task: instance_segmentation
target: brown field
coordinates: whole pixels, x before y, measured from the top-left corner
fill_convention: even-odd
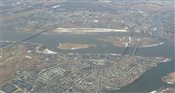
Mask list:
[[[33,64],[37,64],[34,62],[37,62],[36,59],[37,61],[37,57],[32,55],[31,54],[32,59],[27,58],[25,57],[26,53],[26,48],[23,46],[18,46],[13,48],[12,48],[8,50],[7,49],[3,49],[2,53],[2,57],[0,59],[0,84],[5,82],[16,75],[17,73],[17,71],[25,71],[30,69],[35,65]]]
[[[96,47],[96,45],[90,44],[80,44],[66,43],[61,44],[63,43],[59,44],[58,48],[61,49],[69,49],[67,50],[72,49],[78,49],[87,48]]]

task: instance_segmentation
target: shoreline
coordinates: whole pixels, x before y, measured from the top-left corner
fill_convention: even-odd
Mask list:
[[[109,93],[114,91],[115,92],[118,93],[118,91],[120,91],[120,89],[127,87],[127,86],[131,86],[136,83],[136,82],[139,81],[140,79],[142,79],[144,73],[145,73],[151,69],[152,69],[160,65],[160,64],[163,64],[168,62],[172,62],[174,60],[172,59],[171,60],[169,59],[169,60],[167,60],[168,58],[167,58],[156,65],[153,67],[149,69],[148,69],[144,72],[136,79],[133,82],[121,88],[120,88],[119,90],[112,90],[112,91],[108,91]],[[150,92],[149,93],[156,93],[157,91],[156,90],[153,90]],[[165,61],[167,61],[165,62]],[[120,92],[119,93],[120,93]]]
[[[19,42],[25,44],[29,44],[36,45],[43,46],[43,45],[39,43],[27,42]],[[11,43],[9,42],[13,43],[16,43],[18,41],[14,41],[4,40],[6,41],[1,40],[0,43],[4,42]]]
[[[157,44],[147,45],[143,46],[139,46],[139,48],[146,48],[159,46],[165,44],[165,42],[161,42]]]
[[[164,63],[166,60],[166,62],[170,61],[166,59],[168,58],[163,58],[165,59],[160,60],[160,63],[159,62],[156,62],[157,65],[152,65],[151,67],[144,70],[143,73],[138,74],[138,76],[134,78],[132,78],[134,79],[130,81],[129,80],[128,85],[125,85],[122,87],[120,89],[129,85],[131,85],[138,81],[140,79],[141,79],[143,74],[150,69],[155,67],[160,64],[161,63]],[[48,50],[47,47],[46,50]],[[127,82],[126,81],[126,83],[127,83]]]
[[[172,73],[169,73],[166,75],[162,77],[161,76],[161,81],[164,82],[169,85],[175,85],[175,72],[170,72]]]
[[[118,37],[112,36],[107,36],[109,37],[102,38],[98,38],[96,39],[101,40],[105,42],[111,43],[113,46],[118,47],[127,47],[129,44],[129,47],[133,47],[138,46],[138,48],[144,48],[153,47],[165,44],[165,43],[166,42],[155,39],[146,37],[135,37],[131,38],[129,35],[129,37],[123,36],[116,36]]]

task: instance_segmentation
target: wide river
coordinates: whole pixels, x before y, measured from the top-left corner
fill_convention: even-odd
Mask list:
[[[69,34],[47,33],[31,39],[25,42],[36,43],[38,43],[43,45],[54,51],[59,52],[66,52],[61,50],[60,50],[56,47],[61,43],[69,43],[67,42],[75,43],[85,43],[96,44],[97,46],[96,48],[84,49],[77,50],[73,51],[65,51],[68,52],[75,52],[88,53],[86,52],[95,53],[123,53],[123,52],[125,48],[120,48],[112,46],[112,44],[96,39],[105,36],[109,36],[114,35],[112,36],[123,35],[127,35],[128,37],[129,33],[98,33],[91,35],[92,34],[84,35],[75,35]],[[149,70],[142,75],[138,80],[131,84],[123,88],[118,91],[112,91],[112,93],[147,93],[151,91],[155,90],[163,86],[169,86],[162,82],[161,82],[160,78],[170,72],[174,72],[174,65],[175,61],[173,59],[173,61],[165,63],[160,64],[156,67]],[[148,57],[148,56],[155,57],[168,57],[174,59],[174,41],[170,41],[162,40],[166,43],[164,44],[159,46],[146,48],[139,48],[139,49],[136,55]],[[64,8],[68,10],[84,7],[86,10],[101,11],[107,11],[114,12],[118,11],[119,13],[122,12],[126,12],[129,10],[121,9],[113,9],[95,4],[95,5],[92,3],[86,4],[74,2],[70,2],[72,3],[65,3]],[[2,31],[0,38],[4,41],[19,41],[30,36],[34,34],[36,34],[36,32],[24,32],[6,31]],[[169,14],[165,13],[164,14],[160,16],[155,18],[156,27],[158,27],[157,31],[154,33],[155,37],[159,37],[158,32],[160,28],[160,22],[161,18]],[[128,54],[132,53],[132,52],[134,48],[131,48]],[[138,34],[134,36],[143,36]]]
[[[112,44],[96,39],[98,38],[106,36],[111,36],[111,35],[115,36],[120,35],[130,35],[127,33],[101,33],[82,35],[63,34],[53,33],[47,33],[31,39],[25,42],[42,44],[43,45],[54,51],[59,52],[66,52],[61,50],[60,51],[57,47],[59,43],[64,43],[68,42],[75,43],[86,43],[97,44],[97,48],[83,49],[72,51],[66,51],[67,52],[73,52],[88,53],[86,52],[93,53],[122,53],[124,50],[124,48],[120,48],[112,46]],[[114,93],[124,93],[133,91],[133,93],[141,93],[145,92],[146,93],[157,89],[163,86],[169,86],[162,82],[161,82],[160,78],[170,72],[173,72],[174,70],[174,65],[175,61],[171,61],[171,62],[159,64],[158,66],[149,70],[142,75],[140,79],[139,79],[133,83],[123,88],[116,92],[116,91],[111,92]],[[165,44],[158,46],[146,48],[139,48],[138,52],[137,53],[138,56],[144,56],[149,57],[147,56],[158,57],[160,56],[167,57],[174,59],[174,42],[172,41],[168,41],[164,40]],[[31,35],[36,34],[36,32],[23,32],[7,31],[3,31],[2,34],[3,37],[1,37],[3,41],[20,41],[20,40],[30,36]],[[131,48],[129,53],[133,53],[132,52],[134,48]],[[139,34],[136,36],[140,36]]]

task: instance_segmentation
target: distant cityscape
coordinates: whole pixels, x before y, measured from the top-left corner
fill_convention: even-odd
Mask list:
[[[165,1],[159,0],[108,0],[0,0],[0,17],[1,15],[0,35],[0,93],[174,93],[175,91],[174,87],[175,83],[174,65],[174,37],[175,33],[174,28],[174,0],[169,0]],[[150,82],[150,80],[155,80]]]

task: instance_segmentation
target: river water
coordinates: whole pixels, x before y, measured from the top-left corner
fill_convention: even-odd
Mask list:
[[[113,36],[120,35],[128,35],[128,33],[104,33],[102,34],[98,33],[91,35],[93,34],[79,35],[65,34],[51,33],[47,33],[31,39],[25,42],[36,43],[38,43],[43,45],[54,51],[59,52],[66,52],[61,50],[60,50],[56,47],[60,44],[58,43],[69,43],[67,42],[76,43],[86,43],[97,44],[97,48],[83,49],[71,51],[65,51],[68,52],[92,53],[122,53],[124,50],[124,48],[114,47],[112,44],[96,39],[101,37],[115,35]],[[174,65],[175,61],[173,61],[171,62],[163,63],[154,68],[151,69],[146,72],[142,75],[140,79],[129,85],[123,88],[118,91],[114,91],[111,93],[125,93],[133,91],[133,93],[141,93],[145,92],[146,93],[157,89],[163,86],[167,86],[165,83],[161,82],[160,78],[170,72],[173,72],[174,70]],[[139,48],[137,55],[141,56],[145,56],[149,57],[150,56],[155,57],[159,56],[168,57],[174,59],[174,42],[172,41],[168,41],[164,40],[165,44],[163,45],[153,47],[145,48]],[[3,37],[2,38],[3,41],[19,41],[31,35],[36,34],[36,32],[23,32],[7,31],[3,31],[2,34]],[[131,47],[131,53],[134,48],[132,49]]]
[[[162,87],[166,87],[171,86],[166,84],[167,83],[162,82],[160,78],[166,75],[168,75],[166,74],[174,71],[175,63],[174,59],[173,61],[165,63],[162,63],[160,64],[156,67],[149,70],[142,75],[141,78],[138,79],[138,80],[131,84],[127,86],[122,88],[119,91],[115,92],[112,93],[148,93],[154,90],[156,90]]]
[[[87,52],[96,53],[122,53],[124,50],[124,48],[114,47],[112,44],[96,39],[104,36],[108,36],[115,35],[113,36],[120,35],[129,35],[129,33],[98,33],[91,35],[92,34],[84,35],[79,35],[65,34],[51,33],[47,33],[31,39],[25,42],[36,43],[38,43],[43,45],[54,51],[59,52],[66,52],[61,50],[60,50],[56,47],[61,43],[69,43],[67,42],[76,43],[97,44],[97,47],[95,48],[83,49],[71,51],[65,51],[68,52],[74,52],[89,53]],[[163,86],[169,86],[162,82],[161,82],[160,78],[170,72],[174,72],[174,65],[175,61],[173,60],[174,61],[159,64],[158,66],[149,70],[142,75],[138,80],[131,84],[123,88],[118,91],[112,91],[112,93],[147,93],[151,91],[155,90]],[[138,56],[152,57],[156,57],[160,56],[167,57],[174,59],[174,41],[170,41],[164,40],[165,44],[159,46],[146,48],[139,48],[138,52],[137,53]],[[24,32],[6,31],[2,31],[1,35],[0,35],[3,41],[18,41],[34,34],[36,34],[36,32]],[[160,26],[160,21],[163,15],[162,15],[155,20],[156,26],[159,28],[155,32],[153,37],[159,37],[158,32],[159,34]],[[90,10],[96,9],[96,8],[99,10],[97,11],[102,11],[105,9],[101,7],[98,8],[95,4],[96,7],[94,7],[86,7],[92,9]],[[134,48],[131,48],[129,53],[131,53]],[[115,11],[117,10],[113,10],[106,8],[111,11]],[[139,34],[135,36],[143,36]],[[85,6],[88,5],[92,5],[90,4],[85,4]],[[74,8],[71,7],[69,10]],[[76,6],[78,6],[76,2]]]
[[[96,48],[82,49],[78,50],[68,51],[66,52],[77,52],[86,53],[90,52],[97,53],[121,53],[123,52],[125,48],[114,47],[111,43],[108,43],[98,39],[96,39],[105,36],[109,36],[114,35],[112,36],[121,35],[128,35],[128,33],[107,33],[101,34],[97,33],[92,35],[91,34],[85,35],[79,35],[65,34],[51,33],[47,33],[31,39],[25,42],[37,43],[41,44],[45,46],[54,51],[59,52],[64,52],[56,47],[60,44],[58,43],[70,43],[68,42],[75,43],[83,43],[92,44],[96,44],[97,46]],[[172,41],[168,41],[164,40],[165,44],[156,47],[144,48],[139,48],[139,50],[137,53],[137,55],[142,56],[154,56],[152,57],[162,56],[167,57],[174,58],[174,42]],[[20,41],[20,40],[30,36],[31,35],[36,34],[36,32],[22,32],[8,31],[4,31],[2,32],[3,36],[2,40],[15,41]],[[130,51],[131,52],[135,49],[133,48],[131,48]]]

